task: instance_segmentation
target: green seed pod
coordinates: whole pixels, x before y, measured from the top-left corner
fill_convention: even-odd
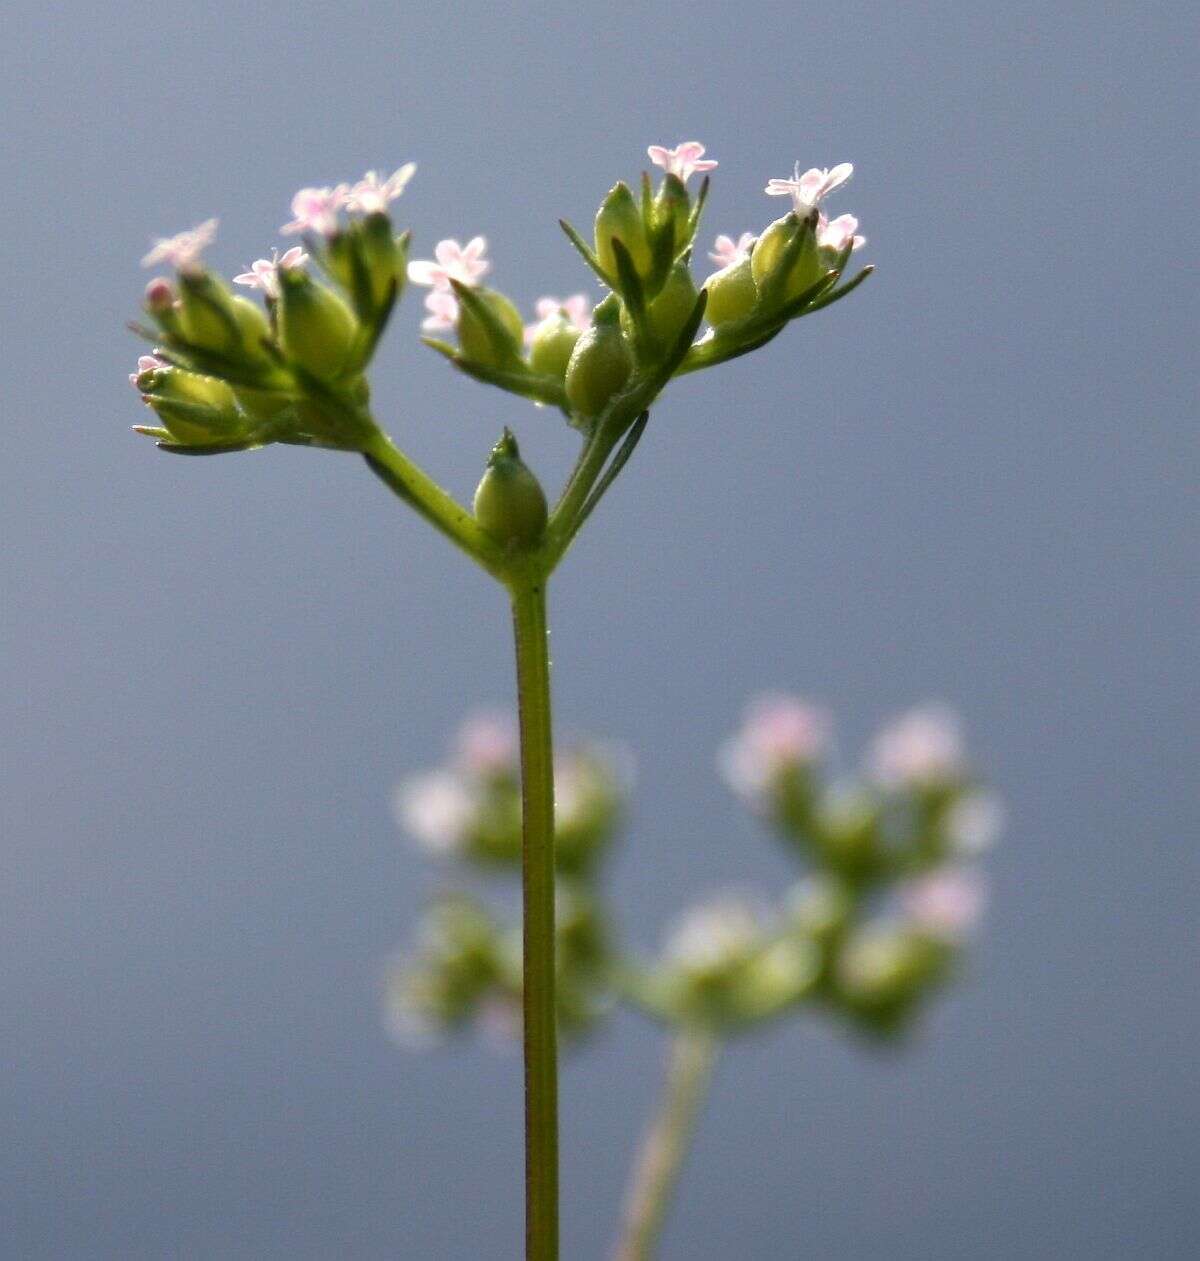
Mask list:
[[[609,276],[615,278],[618,274],[616,258],[612,248],[612,238],[618,238],[628,252],[638,274],[644,278],[650,273],[652,258],[645,227],[638,206],[628,186],[620,181],[608,194],[597,213],[595,221],[595,252],[602,268]]]
[[[698,295],[689,268],[682,262],[675,265],[669,274],[663,287],[647,308],[647,321],[651,331],[661,347],[666,348],[672,346],[692,313]],[[621,315],[622,326],[629,336],[633,336],[633,321],[623,307]]]
[[[760,237],[751,256],[751,272],[760,292],[782,263],[784,254],[799,232],[806,231],[806,239],[798,257],[791,266],[778,298],[783,302],[797,297],[820,278],[822,270],[813,232],[806,230],[793,213],[774,221]]]
[[[139,376],[137,386],[175,440],[184,445],[218,445],[244,438],[248,432],[246,418],[239,410],[232,389],[220,380],[175,368],[150,369]]]
[[[498,542],[506,546],[527,547],[537,542],[544,532],[548,514],[546,498],[538,480],[521,459],[516,441],[511,432],[506,428],[500,440],[492,450],[485,473],[476,490],[473,503],[475,517],[484,530]]]
[[[248,318],[245,308],[256,313],[264,331],[268,331],[264,317],[248,301],[236,297],[219,279],[208,272],[183,272],[179,274],[180,302],[178,313],[179,330],[184,338],[195,345],[220,354],[241,357],[246,352]],[[252,328],[249,332],[251,343],[258,349],[256,337]]]
[[[566,371],[565,384],[566,396],[573,411],[584,418],[598,415],[614,394],[624,386],[633,371],[634,361],[627,340],[621,331],[618,318],[619,305],[612,296],[595,309],[593,326],[581,335],[574,348]]]
[[[673,231],[674,249],[676,254],[684,248],[688,240],[688,224],[690,213],[690,201],[686,187],[677,175],[668,173],[664,177],[654,201],[653,214],[656,229],[661,230],[669,223]]]
[[[461,351],[466,359],[487,366],[500,366],[507,360],[520,355],[524,332],[524,325],[519,311],[507,297],[493,290],[480,287],[473,289],[474,295],[494,319],[493,330],[460,297],[457,330]]]
[[[536,372],[563,380],[572,352],[581,335],[581,330],[559,312],[540,322],[535,330],[530,349],[529,361],[532,369]]]
[[[710,275],[704,286],[709,294],[705,314],[710,324],[715,327],[743,318],[750,313],[757,301],[757,288],[753,275],[751,258],[744,258]]]
[[[376,212],[338,232],[327,240],[325,260],[329,272],[351,299],[360,319],[369,320],[382,307],[393,281],[399,294],[406,278],[406,237],[394,237],[390,218],[382,212]]]
[[[280,344],[287,355],[313,374],[324,379],[335,379],[347,370],[359,329],[356,319],[344,301],[325,286],[316,283],[299,268],[280,269],[279,328]]]

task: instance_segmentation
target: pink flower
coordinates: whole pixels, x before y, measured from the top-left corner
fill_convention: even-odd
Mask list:
[[[546,321],[561,316],[582,332],[587,330],[591,324],[591,304],[587,295],[580,293],[561,299],[550,296],[545,296],[538,299],[535,305],[537,320],[525,328],[525,342],[531,341],[540,325]]]
[[[830,249],[837,253],[841,253],[849,243],[852,250],[860,249],[866,242],[866,237],[857,234],[858,222],[857,218],[850,214],[844,214],[832,220],[828,220],[824,214],[819,212],[816,236],[818,246]]]
[[[347,210],[368,214],[386,211],[387,205],[401,195],[416,169],[416,164],[410,162],[397,169],[385,180],[381,181],[378,172],[371,170],[349,190],[344,203]]]
[[[490,269],[490,264],[484,257],[487,246],[485,237],[475,236],[463,247],[456,239],[446,239],[437,243],[434,250],[435,260],[414,260],[408,264],[409,279],[416,284],[432,286],[436,290],[450,290],[452,279],[471,287]]]
[[[652,162],[685,182],[696,172],[706,172],[717,167],[717,161],[702,158],[706,147],[698,142],[681,142],[674,150],[657,145],[648,146],[647,152]]]
[[[447,289],[433,289],[425,298],[424,305],[429,314],[422,322],[422,328],[428,332],[447,331],[455,328],[458,320],[458,301],[454,294]]]
[[[273,249],[272,259],[259,259],[251,264],[248,271],[233,277],[233,283],[262,290],[269,298],[277,298],[279,293],[277,273],[280,269],[286,270],[303,265],[310,257],[297,245],[288,249],[281,257],[277,249]]]
[[[218,223],[217,218],[212,218],[189,230],[182,232],[171,238],[157,238],[151,250],[142,258],[142,266],[149,267],[165,262],[182,272],[194,272],[199,270],[200,255],[214,240]]]
[[[909,882],[899,889],[900,900],[909,920],[918,931],[935,938],[952,941],[962,938],[979,922],[985,906],[986,889],[983,879],[978,873],[962,868],[949,868]]]
[[[753,233],[743,232],[736,241],[724,234],[717,236],[713,250],[709,254],[710,259],[722,268],[738,263],[747,257],[750,249],[757,239]]]
[[[910,711],[882,729],[873,741],[869,760],[874,777],[887,787],[928,786],[951,782],[961,777],[965,764],[965,750],[959,719],[949,707],[938,704],[927,704]]]
[[[333,187],[310,187],[300,189],[292,199],[291,207],[294,219],[280,228],[281,234],[292,235],[308,231],[314,231],[326,236],[332,235],[338,228],[337,214],[346,203],[349,192],[348,186],[344,183]]]
[[[469,717],[460,729],[457,739],[457,761],[466,771],[478,776],[490,776],[515,772],[518,761],[518,741],[516,724],[508,714],[480,712]]]
[[[794,697],[783,695],[769,695],[758,698],[748,707],[742,729],[723,746],[719,760],[724,777],[736,792],[755,806],[762,806],[764,796],[780,773],[790,768],[816,762],[828,748],[831,724],[827,712]]]
[[[140,356],[137,362],[137,370],[129,375],[129,379],[134,388],[138,388],[138,382],[141,375],[149,371],[167,368],[171,366],[154,354]]]
[[[796,212],[799,216],[807,215],[823,198],[846,182],[854,171],[851,163],[842,163],[831,169],[812,168],[801,174],[798,162],[794,166],[794,175],[792,179],[771,178],[765,190],[768,195],[775,196],[790,195]]]

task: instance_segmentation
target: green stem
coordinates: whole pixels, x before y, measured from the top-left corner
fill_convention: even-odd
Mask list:
[[[417,465],[400,451],[382,431],[378,431],[364,447],[362,452],[369,466],[394,492],[420,515],[500,581],[507,581],[505,557],[495,542],[478,524],[471,513],[459,504]]]
[[[650,1261],[695,1127],[700,1105],[707,1091],[719,1047],[716,1038],[705,1029],[683,1029],[675,1035],[670,1051],[663,1103],[642,1142],[628,1191],[621,1239],[613,1261]]]
[[[526,1158],[526,1261],[556,1261],[558,1252],[557,1055],[556,1051],[554,804],[551,709],[545,578],[511,587],[519,700],[523,821],[523,984]]]

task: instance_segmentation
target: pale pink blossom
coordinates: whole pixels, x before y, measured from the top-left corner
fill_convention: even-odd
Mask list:
[[[832,250],[836,253],[841,253],[849,243],[851,250],[859,250],[866,242],[866,238],[857,232],[859,222],[856,217],[850,214],[843,214],[832,220],[828,220],[824,214],[819,212],[816,236],[818,246]]]
[[[846,182],[854,171],[851,163],[841,163],[830,169],[812,168],[802,173],[797,161],[792,179],[771,178],[764,192],[772,196],[791,196],[796,214],[805,216],[830,193]]]
[[[718,165],[717,161],[703,158],[705,146],[698,142],[692,141],[680,143],[674,150],[658,145],[650,145],[646,151],[652,162],[664,169],[667,173],[676,175],[681,181],[686,182],[693,173],[702,173],[715,169]]]
[[[408,264],[408,276],[413,283],[430,286],[437,290],[451,290],[451,279],[472,287],[489,270],[490,264],[484,257],[487,246],[484,236],[475,236],[464,246],[454,239],[446,239],[437,243],[434,250],[435,260],[414,260]]]
[[[755,806],[763,806],[764,796],[781,773],[791,768],[813,763],[828,750],[831,722],[827,712],[798,698],[784,695],[768,695],[756,699],[747,709],[742,728],[723,745],[719,758],[720,767],[727,781],[736,792]]]
[[[460,729],[457,738],[457,762],[469,773],[478,776],[490,776],[516,772],[519,750],[516,724],[508,714],[481,712],[469,717]]]
[[[168,368],[170,364],[153,354],[139,356],[137,363],[137,370],[129,375],[130,383],[137,389],[140,376],[149,371]]]
[[[762,943],[761,912],[743,898],[728,895],[717,900],[689,908],[678,918],[669,931],[664,948],[665,958],[674,966],[692,974],[712,972],[744,959]]]
[[[905,883],[898,891],[899,899],[909,921],[918,931],[931,937],[951,941],[957,940],[966,935],[980,920],[986,903],[986,888],[982,877],[976,872],[963,868],[948,868]]]
[[[471,785],[464,776],[453,771],[441,770],[411,777],[400,785],[392,799],[397,822],[411,833],[416,840],[431,852],[441,855],[457,853],[465,845],[478,808],[477,800]]]
[[[452,291],[441,289],[434,289],[425,297],[424,306],[429,313],[422,322],[422,328],[428,332],[448,331],[454,329],[457,325],[459,310],[458,300]]]
[[[754,233],[744,232],[735,241],[732,237],[722,234],[717,236],[713,250],[709,252],[709,258],[721,268],[741,262],[748,256],[751,247],[757,239]]]
[[[142,259],[142,266],[148,267],[166,263],[183,272],[194,272],[199,270],[200,255],[214,240],[218,223],[217,218],[211,218],[193,228],[169,238],[157,238],[152,248]]]
[[[946,812],[942,827],[950,848],[955,854],[973,858],[991,848],[1005,829],[1005,813],[1003,802],[992,792],[980,791],[970,793],[962,797]]]
[[[346,209],[367,214],[386,211],[388,204],[401,195],[416,169],[416,164],[411,162],[403,165],[385,179],[381,179],[378,172],[371,170],[349,190],[344,203]]]
[[[279,294],[278,271],[291,269],[303,265],[310,257],[300,246],[290,247],[281,257],[277,249],[273,249],[271,259],[259,259],[249,265],[249,270],[233,277],[233,283],[262,290],[269,298],[277,298]]]
[[[948,706],[932,703],[911,710],[883,728],[874,739],[869,756],[869,764],[875,778],[887,787],[930,786],[952,782],[962,777],[965,767],[965,749],[959,718]]]
[[[525,328],[525,339],[528,344],[542,324],[560,316],[580,331],[585,331],[591,326],[591,304],[587,295],[580,293],[561,299],[551,296],[545,296],[538,299],[535,305],[537,319]]]
[[[309,187],[300,189],[292,199],[291,208],[294,218],[279,230],[288,236],[312,230],[328,237],[336,232],[338,227],[338,212],[345,206],[349,192],[349,186],[343,183],[332,187]]]

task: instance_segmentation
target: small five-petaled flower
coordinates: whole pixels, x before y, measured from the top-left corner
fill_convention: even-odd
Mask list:
[[[669,174],[674,174],[685,183],[693,173],[710,171],[718,166],[717,161],[702,158],[706,150],[704,145],[695,141],[681,143],[673,150],[660,145],[648,146],[647,153],[653,163],[661,167]]]
[[[747,257],[751,247],[757,239],[752,232],[742,232],[736,241],[726,234],[717,235],[713,250],[709,252],[710,259],[722,268],[738,263]]]
[[[217,218],[212,218],[193,228],[169,238],[157,238],[151,250],[142,258],[142,266],[149,267],[166,262],[180,272],[198,271],[201,252],[210,245],[215,237],[218,223]]]
[[[829,194],[847,181],[853,173],[853,164],[841,163],[830,169],[812,168],[802,173],[797,161],[792,179],[771,178],[764,191],[771,196],[790,196],[797,215],[805,216]]]
[[[249,270],[233,277],[233,283],[262,290],[268,298],[277,298],[279,293],[278,271],[290,269],[299,266],[308,261],[308,256],[300,246],[293,246],[280,256],[277,249],[273,249],[271,259],[258,259],[249,266]]]

